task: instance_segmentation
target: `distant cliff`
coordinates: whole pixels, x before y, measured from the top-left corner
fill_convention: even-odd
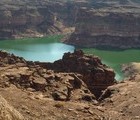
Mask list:
[[[29,0],[13,0],[7,1],[2,0],[0,3],[0,39],[18,38],[27,37],[41,37],[52,34],[65,34],[75,32],[64,42],[66,43],[78,46],[89,47],[110,47],[124,48],[122,49],[129,48],[136,48],[140,47],[140,1],[136,0],[77,0],[52,0],[54,1],[46,0],[37,1],[32,0],[28,1]]]
[[[107,0],[103,1],[99,0],[98,2],[93,2],[93,6],[89,8],[90,7],[83,7],[79,9],[77,16],[76,22],[75,31],[66,42],[67,43],[72,44],[77,46],[88,47],[113,47],[125,49],[126,48],[136,48],[140,47],[140,2],[132,0],[125,0],[121,1],[117,0],[112,2],[113,1]]]
[[[75,2],[74,1],[54,0],[53,1],[45,0],[38,1],[30,0],[31,1],[25,0],[24,1],[20,0],[2,1],[4,0],[0,1],[0,39],[14,38],[27,37],[40,37],[52,34],[67,33],[71,32],[74,23],[76,16],[75,18],[77,7],[75,6],[81,6],[87,3],[82,2],[75,4]]]

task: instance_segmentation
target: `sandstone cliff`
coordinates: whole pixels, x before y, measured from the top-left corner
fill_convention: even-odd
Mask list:
[[[76,8],[73,2],[70,1],[56,0],[51,1],[47,0],[40,0],[42,1],[35,0],[37,1],[32,0],[28,1],[28,0],[23,1],[21,0],[8,0],[4,1],[0,1],[0,38],[3,39],[9,38],[28,37],[41,37],[46,35],[64,33],[70,32],[75,18],[75,12],[74,12]]]
[[[77,46],[88,47],[113,47],[125,49],[126,48],[136,48],[140,47],[140,1],[128,0],[121,1],[117,0],[112,1],[108,0],[104,0],[106,1],[98,0],[100,1],[94,1],[92,7],[84,7],[80,9],[79,10],[77,16],[76,22],[75,31],[66,42],[67,43],[72,44]]]
[[[55,0],[51,1],[47,0],[36,1],[32,0],[31,1],[25,0],[26,1],[18,0],[15,1],[12,0],[8,1],[0,1],[0,39],[16,38],[27,37],[41,37],[52,34],[64,34],[71,33],[75,28],[75,32],[71,35],[69,39],[64,42],[75,45],[79,46],[90,47],[107,46],[123,48],[139,47],[140,43],[140,2],[135,0],[88,0]]]

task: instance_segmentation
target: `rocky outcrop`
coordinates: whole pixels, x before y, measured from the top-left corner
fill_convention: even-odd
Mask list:
[[[95,99],[95,97],[88,89],[84,82],[82,81],[81,76],[82,75],[72,72],[74,73],[67,73],[63,72],[59,73],[56,73],[52,70],[48,70],[48,68],[44,68],[40,66],[35,64],[34,62],[30,62],[26,61],[22,58],[9,54],[5,52],[0,51],[0,60],[1,58],[0,65],[0,87],[8,87],[12,84],[21,89],[36,91],[40,91],[44,92],[45,95],[56,100],[60,100],[64,101],[71,100],[86,100],[82,98],[84,97],[82,96],[87,96],[91,97],[91,101]]]
[[[139,93],[140,89],[140,77],[131,77],[131,76],[135,75],[139,75],[139,63],[134,63],[123,67],[123,69],[131,78],[113,85],[114,81],[114,73],[112,69],[101,63],[100,59],[96,56],[84,55],[82,51],[76,51],[73,53],[65,53],[62,60],[55,61],[54,63],[45,63],[26,61],[22,58],[8,53],[0,50],[0,94],[7,100],[4,100],[0,95],[0,119],[9,120],[35,119],[37,120],[44,119],[52,119],[57,120],[58,118],[63,119],[92,119],[106,119],[104,120],[112,119],[114,120],[139,119],[140,110],[139,101],[140,97]],[[104,90],[101,94],[101,89]],[[9,106],[12,105],[13,107]]]
[[[92,3],[94,4],[91,8],[87,7],[81,8],[77,14],[76,25],[75,31],[66,42],[67,43],[78,46],[87,47],[113,47],[125,49],[128,48],[136,48],[140,47],[140,6],[139,8],[140,3],[133,0],[129,1],[126,0],[122,2],[123,1],[114,0],[116,1],[110,1],[107,0],[103,1],[99,1]]]
[[[128,80],[121,82],[120,83],[109,87],[100,98],[100,99],[104,99],[101,104],[102,105],[106,108],[107,106],[109,111],[106,113],[109,114],[109,118],[114,117],[116,119],[118,116],[118,119],[123,119],[121,120],[130,119],[138,119],[140,118],[139,114],[139,110],[140,108],[138,99],[140,98],[139,91],[140,87],[139,89],[140,81],[139,83],[140,77],[136,82],[135,79],[131,81]],[[112,109],[114,111],[110,112],[108,112]]]
[[[127,79],[133,81],[139,81],[140,79],[140,63],[136,62],[132,62],[134,63],[123,64],[122,67],[122,71],[124,74],[125,79]]]
[[[115,78],[114,80],[115,75],[114,71],[112,69],[101,63],[101,60],[96,56],[90,56],[86,55],[81,51],[76,51],[73,53],[65,53],[62,60],[55,61],[54,63],[42,63],[26,61],[24,59],[1,51],[0,54],[0,60],[1,58],[0,64],[1,68],[0,69],[0,82],[1,87],[5,87],[10,85],[13,84],[22,89],[28,89],[30,88],[36,91],[44,91],[47,96],[52,97],[57,100],[84,99],[91,99],[91,100],[96,98],[100,96],[102,90],[106,89],[109,86],[115,83]],[[85,96],[90,96],[88,97],[83,97]]]
[[[80,50],[78,51],[73,52],[75,53],[65,53],[62,59],[62,60],[55,61],[54,63],[48,65],[47,68],[55,70],[57,72],[65,72],[69,73],[70,72],[78,73],[82,75],[82,79],[87,86],[93,94],[94,93],[96,96],[100,96],[102,90],[106,89],[109,86],[115,83],[115,78],[114,80],[115,75],[114,71],[110,68],[101,62],[100,58],[96,56],[86,55]]]

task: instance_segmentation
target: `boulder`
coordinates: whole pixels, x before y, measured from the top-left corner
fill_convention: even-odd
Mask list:
[[[42,78],[36,78],[31,82],[33,83],[32,87],[36,90],[42,91],[40,90],[45,90],[45,88],[47,84],[46,79]]]

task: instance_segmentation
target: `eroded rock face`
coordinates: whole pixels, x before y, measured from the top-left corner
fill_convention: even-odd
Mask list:
[[[56,23],[55,19],[55,15],[49,11],[48,4],[48,2],[46,1],[39,2],[31,1],[15,1],[11,0],[13,1],[1,1],[1,7],[0,11],[1,11],[0,17],[1,15],[0,22],[0,29],[1,27],[0,34],[0,38],[2,39],[15,38],[29,36],[31,35],[31,37],[35,36],[36,37],[40,37],[44,35],[49,33],[49,29],[51,30],[52,28],[52,33],[55,32],[60,32],[58,31],[62,29],[57,26],[55,29],[55,23]],[[15,2],[15,4],[12,3]]]
[[[125,79],[127,79],[131,81],[139,81],[140,79],[140,63],[136,62],[134,62],[127,64],[123,64],[122,67],[122,71],[124,74]]]
[[[115,78],[114,80],[115,74],[113,70],[104,64],[102,64],[100,58],[96,56],[84,55],[84,53],[80,50],[79,50],[72,53],[65,53],[62,59],[62,60],[55,61],[52,65],[49,64],[48,68],[52,69],[58,72],[73,72],[78,73],[82,75],[82,79],[86,84],[91,91],[98,96],[102,90],[115,83]]]
[[[27,37],[42,37],[49,34],[60,34],[65,33],[65,34],[70,32],[74,30],[70,28],[74,26],[74,24],[77,12],[76,12],[78,8],[76,8],[82,6],[86,3],[82,2],[78,3],[77,1],[69,0],[71,1],[59,0],[52,0],[54,1],[46,0],[36,1],[32,0],[28,1],[28,0],[12,0],[8,1],[0,1],[0,39],[16,38]]]
[[[78,46],[89,47],[112,47],[125,49],[128,48],[136,48],[140,47],[140,6],[140,2],[134,1],[134,0],[117,1],[119,0],[112,1],[108,0],[102,1],[97,1],[95,0],[92,7],[88,7],[80,8],[77,15],[75,32],[74,32],[66,42],[67,43]]]
[[[75,28],[75,32],[71,35],[69,39],[64,42],[78,46],[91,47],[102,47],[102,46],[106,47],[110,46],[124,49],[134,47],[140,47],[140,17],[140,2],[135,0],[122,0],[124,1],[116,0],[75,0],[77,1],[71,0],[59,0],[51,1],[47,0],[35,1],[34,0],[28,1],[29,0],[21,1],[23,0],[14,1],[13,5],[13,0],[9,1],[0,1],[0,31],[0,39],[16,38],[27,37],[41,37],[52,34],[62,34],[71,33]]]

